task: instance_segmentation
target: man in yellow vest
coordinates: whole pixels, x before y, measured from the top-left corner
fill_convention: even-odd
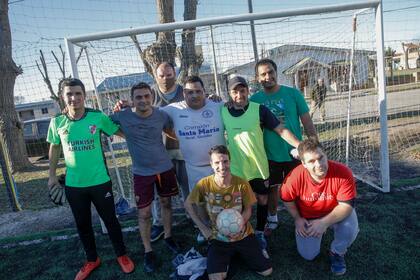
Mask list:
[[[267,244],[264,235],[264,228],[267,221],[267,201],[269,189],[269,170],[267,156],[264,148],[263,133],[263,129],[269,129],[274,131],[295,148],[299,145],[299,140],[287,129],[280,122],[266,106],[248,101],[249,89],[248,85],[244,77],[236,76],[229,80],[228,85],[230,100],[222,109],[222,118],[227,135],[227,141],[231,156],[231,169],[233,174],[247,180],[250,184],[257,197],[257,223],[255,232],[262,248],[266,250]],[[293,149],[294,155],[297,156],[297,151]]]

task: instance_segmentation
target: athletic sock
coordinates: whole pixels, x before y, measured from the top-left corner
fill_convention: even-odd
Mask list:
[[[262,205],[258,204],[257,207],[257,221],[256,230],[259,231],[264,231],[265,226],[267,222],[268,206],[269,205]]]

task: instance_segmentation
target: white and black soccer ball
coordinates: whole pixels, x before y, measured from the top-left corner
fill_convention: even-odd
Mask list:
[[[237,235],[241,231],[243,227],[244,221],[242,215],[235,209],[231,208],[229,209],[225,209],[218,214],[216,221],[217,228],[219,233],[225,236],[229,237]]]

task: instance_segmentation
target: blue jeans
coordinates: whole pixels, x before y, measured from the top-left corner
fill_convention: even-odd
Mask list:
[[[354,208],[352,212],[348,217],[341,221],[329,227],[334,230],[334,239],[331,244],[330,247],[331,252],[341,255],[345,254],[358,235],[359,229],[357,216]],[[297,249],[299,253],[304,259],[308,260],[312,260],[319,254],[322,237],[303,237],[297,234],[296,235],[296,239]]]

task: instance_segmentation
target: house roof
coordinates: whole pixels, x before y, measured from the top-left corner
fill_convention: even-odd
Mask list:
[[[16,110],[29,109],[31,109],[35,107],[42,107],[54,105],[55,101],[53,100],[44,100],[42,101],[34,102],[18,104],[15,105]]]
[[[129,88],[140,81],[150,84],[150,85],[154,83],[154,81],[152,77],[149,73],[145,72],[141,73],[137,73],[117,76],[105,78],[97,87],[97,92],[100,93],[108,92],[122,89]]]
[[[323,51],[344,52],[348,52],[351,50],[348,48],[341,48],[327,47],[308,45],[303,45],[288,44],[280,46],[267,50],[265,58],[273,58],[279,55],[291,52],[302,50],[316,50]],[[255,65],[255,60],[247,63],[233,67],[223,72],[228,74],[240,67],[246,68]],[[372,55],[377,53],[375,51],[365,50],[355,50],[355,53],[358,54]]]
[[[326,47],[322,46],[306,45],[301,45],[287,44],[268,50],[267,52],[269,56],[273,56],[279,54],[280,54],[284,51],[288,51],[309,50],[320,50],[325,51],[342,52],[346,52],[350,51],[350,48],[344,48]],[[372,54],[376,53],[375,51],[365,50],[355,50],[356,53]]]
[[[146,83],[150,85],[154,84],[154,80],[152,76],[147,72],[140,73],[136,73],[105,78],[97,87],[97,92],[100,93],[110,92],[118,90],[127,89],[131,88],[134,84],[141,81]],[[204,73],[211,72],[211,67],[207,64],[203,64],[200,68],[200,73]],[[176,71],[178,75],[179,69],[177,66]]]
[[[289,74],[293,74],[295,73],[302,68],[306,68],[304,67],[311,68],[318,67],[327,68],[331,68],[331,66],[327,64],[320,62],[310,57],[305,57],[295,64],[283,71],[283,73],[289,75]]]

